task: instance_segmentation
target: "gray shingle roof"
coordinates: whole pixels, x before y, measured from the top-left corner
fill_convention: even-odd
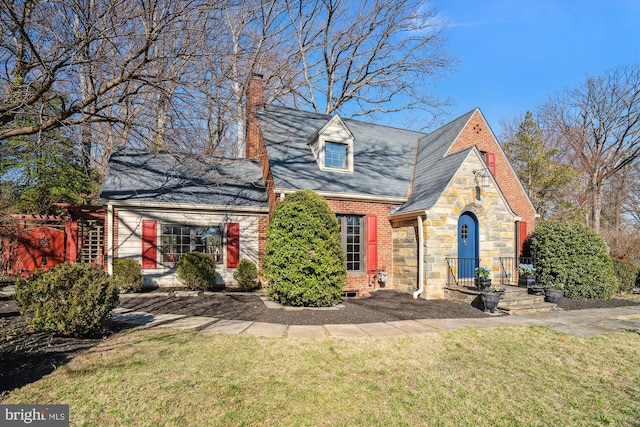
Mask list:
[[[123,149],[113,153],[109,160],[109,172],[105,180],[101,198],[107,201],[159,203],[177,204],[175,203],[240,207],[268,207],[267,200],[260,164],[256,161],[245,159],[230,159],[163,153],[149,153],[143,150]]]
[[[475,109],[420,139],[411,199],[393,213],[402,213],[418,211],[429,209],[435,204],[467,156],[471,148],[446,156],[447,152],[475,111]]]
[[[394,212],[399,213],[413,212],[428,209],[434,205],[468,154],[469,149],[447,156],[446,153],[473,114],[475,109],[444,126],[428,134],[368,123],[350,119],[342,119],[354,137],[354,174],[319,170],[310,147],[306,143],[327,123],[331,116],[269,105],[258,115],[268,153],[273,177],[277,188],[288,189],[308,189],[346,194],[401,198],[408,196],[417,144],[418,148],[411,198]]]
[[[354,173],[345,173],[320,170],[310,148],[306,143],[330,120],[331,116],[281,107],[268,104],[258,116],[269,158],[276,189],[308,189],[345,194],[398,198],[407,198],[418,138],[424,137],[424,133],[400,129],[348,119],[342,119],[354,138]]]

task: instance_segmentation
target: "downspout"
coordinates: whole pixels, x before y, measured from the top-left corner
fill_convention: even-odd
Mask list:
[[[424,291],[424,236],[422,215],[417,216],[418,226],[418,245],[419,243],[418,252],[418,290],[413,293],[413,299],[417,299]],[[425,215],[428,213],[425,211]]]

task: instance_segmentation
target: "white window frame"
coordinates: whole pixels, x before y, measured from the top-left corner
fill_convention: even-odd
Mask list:
[[[160,245],[161,259],[163,264],[176,264],[181,256],[188,252],[165,253],[165,243],[164,239],[165,235],[164,230],[165,227],[178,228],[182,229],[187,228],[189,229],[189,252],[197,251],[202,252],[197,250],[197,246],[202,246],[202,244],[198,244],[197,241],[198,236],[195,231],[199,228],[218,228],[220,235],[219,253],[217,252],[211,253],[203,252],[213,256],[216,264],[223,264],[224,240],[224,224],[200,226],[202,225],[166,223],[160,223]],[[177,246],[186,246],[186,243],[183,242]],[[181,234],[181,236],[186,236],[186,234]]]

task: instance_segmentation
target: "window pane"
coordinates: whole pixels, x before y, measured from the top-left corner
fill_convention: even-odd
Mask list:
[[[163,255],[163,262],[173,263],[178,262],[181,255],[190,251],[190,231],[189,227],[181,226],[162,225],[162,244],[161,251]]]
[[[204,253],[211,254],[217,264],[222,262],[222,227],[195,227],[195,251]]]
[[[346,145],[331,143],[325,143],[325,166],[328,167],[339,168],[346,169],[347,165],[346,163],[347,147]]]
[[[346,265],[348,271],[361,271],[362,267],[361,259],[363,258],[363,253],[364,247],[361,243],[361,230],[362,232],[361,222],[362,216],[338,216],[338,220],[340,227],[343,248],[346,255]]]

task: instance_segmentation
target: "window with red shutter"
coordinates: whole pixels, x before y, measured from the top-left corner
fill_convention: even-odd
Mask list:
[[[486,153],[485,154],[485,160],[487,164],[487,166],[493,177],[494,176],[495,177],[496,172],[495,155],[494,153],[488,152]]]
[[[240,254],[240,228],[239,223],[227,223],[227,268],[236,268],[239,262]]]
[[[519,243],[519,252],[521,252],[522,251],[523,245],[527,237],[527,223],[524,221],[520,221],[519,224],[519,230],[518,228],[519,234],[519,240],[518,245]]]
[[[366,236],[367,248],[366,252],[367,262],[367,271],[374,271],[378,269],[378,241],[377,237],[378,232],[377,227],[377,216],[374,214],[367,214],[366,219]]]
[[[142,269],[153,269],[157,268],[157,224],[155,220],[142,220]]]

